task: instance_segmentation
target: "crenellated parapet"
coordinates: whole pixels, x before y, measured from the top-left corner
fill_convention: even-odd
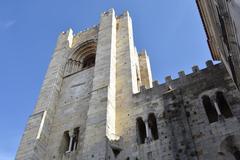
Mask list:
[[[170,90],[178,89],[179,88],[183,88],[183,87],[197,82],[203,79],[207,79],[206,80],[211,78],[213,81],[214,77],[214,74],[218,75],[220,71],[225,77],[227,77],[229,76],[225,74],[226,72],[222,63],[214,64],[213,63],[211,60],[207,60],[209,61],[206,61],[206,68],[204,68],[200,70],[198,66],[196,66],[196,65],[192,67],[192,72],[186,75],[184,71],[179,71],[178,73],[178,77],[174,79],[169,75],[165,77],[165,81],[164,83],[160,83],[157,81],[153,81],[153,88],[146,89],[143,85],[140,89],[140,93],[138,93],[135,95],[140,94],[143,92],[151,92],[151,90],[161,90],[161,93],[167,92]]]
[[[214,157],[217,152],[215,148],[220,145],[220,139],[225,139],[227,134],[233,133],[237,133],[239,129],[237,117],[238,115],[233,116],[230,111],[237,113],[239,110],[239,103],[237,99],[240,97],[234,84],[224,67],[223,63],[214,64],[210,60],[206,62],[206,67],[200,70],[198,66],[192,66],[192,73],[186,75],[184,71],[178,71],[178,77],[174,79],[170,76],[165,76],[165,82],[160,84],[156,81],[153,82],[153,87],[148,89],[142,86],[139,93],[133,95],[134,106],[132,108],[131,113],[132,120],[135,120],[137,131],[138,138],[143,139],[147,137],[138,133],[143,132],[142,129],[145,125],[147,131],[149,124],[143,123],[150,114],[155,114],[157,121],[157,127],[159,135],[158,139],[147,141],[141,143],[141,153],[144,152],[148,155],[149,151],[148,149],[155,145],[152,149],[152,153],[154,153],[155,149],[161,152],[161,156],[167,159],[184,159],[185,156],[190,157],[195,160],[205,155],[208,150],[213,150],[212,156]],[[221,114],[218,108],[219,116],[215,116],[215,123],[209,122],[209,112],[204,106],[203,99],[206,95],[210,97],[210,102],[212,106],[217,108],[224,102],[217,100],[219,93],[225,96],[231,108],[227,115],[223,109]],[[160,143],[167,147],[162,151],[162,147],[156,146]],[[209,143],[209,141],[214,138],[218,137],[216,141]],[[232,123],[236,128],[227,127]],[[138,121],[142,118],[143,122]],[[160,155],[154,155],[157,157]]]

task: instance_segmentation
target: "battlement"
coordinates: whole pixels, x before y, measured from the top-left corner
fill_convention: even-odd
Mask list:
[[[219,64],[216,64],[214,65],[212,61],[213,60],[209,60],[204,64],[206,64],[206,68],[204,68],[200,70],[198,66],[196,65],[192,66],[192,73],[190,73],[186,75],[184,71],[182,71],[182,70],[178,72],[178,78],[174,79],[171,79],[173,78],[169,75],[165,77],[165,83],[170,83],[168,82],[174,81],[179,79],[183,79],[190,76],[194,75],[194,76],[198,73],[202,73],[203,71],[207,69],[215,66],[218,65]]]
[[[222,63],[214,64],[213,63],[211,60],[207,60],[209,61],[206,61],[206,68],[204,68],[200,70],[198,66],[196,66],[196,65],[192,67],[192,73],[187,74],[186,75],[184,71],[179,71],[178,74],[178,78],[172,79],[172,77],[170,75],[165,77],[165,81],[164,83],[160,83],[157,81],[153,81],[153,87],[148,89],[147,90],[144,86],[140,87],[140,92],[134,95],[136,95],[136,96],[143,93],[144,95],[144,93],[148,94],[150,92],[155,92],[156,89],[158,94],[163,94],[169,91],[171,91],[179,88],[183,88],[183,87],[197,82],[206,79],[213,79],[220,75],[225,76],[223,75],[228,75],[224,73],[226,72],[227,73]]]

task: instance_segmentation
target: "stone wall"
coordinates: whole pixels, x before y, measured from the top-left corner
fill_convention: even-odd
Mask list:
[[[204,160],[209,159],[217,159],[220,153],[220,145],[229,135],[233,135],[237,136],[240,128],[239,121],[239,101],[240,96],[231,79],[224,68],[223,64],[214,65],[209,61],[207,61],[208,67],[202,70],[198,70],[196,66],[193,69],[193,74],[185,75],[181,70],[179,79],[172,80],[168,75],[166,83],[158,85],[156,81],[153,88],[145,90],[143,87],[140,93],[134,95],[133,99],[134,103],[130,112],[128,112],[130,120],[125,126],[128,126],[124,139],[127,139],[130,143],[123,147],[124,149],[122,156],[141,159],[148,159],[150,154],[155,159],[163,160],[174,159],[179,159],[183,160],[188,159],[200,159]],[[223,91],[230,106],[234,116],[231,118],[220,119],[216,122],[210,124],[206,115],[201,98],[201,96],[207,93],[210,94],[215,94],[216,91]],[[158,140],[151,141],[148,143],[138,145],[137,141],[137,131],[136,120],[138,117],[142,117],[144,121],[147,121],[149,113],[155,113],[157,120],[158,132],[159,136]],[[118,159],[124,159],[122,157]]]
[[[94,68],[90,68],[85,70],[84,70],[73,75],[69,77],[64,78],[61,91],[60,96],[54,117],[53,125],[51,131],[50,137],[49,144],[47,148],[48,152],[48,159],[61,159],[66,156],[78,156],[82,154],[83,142],[85,135],[86,126],[87,114],[89,108],[89,104],[90,96],[89,94],[92,88],[92,81],[94,70]],[[80,129],[78,146],[79,152],[69,153],[65,153],[65,151],[61,150],[64,132],[72,130],[77,127],[81,128]]]
[[[22,138],[19,148],[17,152],[16,159],[32,159],[36,160],[45,159],[45,154],[48,143],[50,131],[52,126],[53,116],[55,113],[56,104],[57,104],[62,83],[65,64],[66,62],[66,56],[69,51],[72,44],[72,39],[73,37],[71,29],[67,32],[61,33],[58,39],[57,45],[54,52],[52,59],[49,65],[48,70],[46,74],[44,82],[43,82],[39,97],[33,113],[30,117]],[[44,113],[47,115],[36,118],[35,119],[36,115]],[[40,120],[39,118],[43,118]],[[45,131],[41,132],[38,131]]]
[[[102,160],[106,159],[113,160],[189,160],[224,159],[229,160],[233,159],[233,152],[229,146],[240,147],[239,125],[240,113],[240,96],[231,78],[225,69],[223,64],[214,64],[210,61],[206,62],[207,67],[201,70],[196,66],[192,67],[193,73],[186,75],[183,71],[179,71],[179,78],[173,80],[170,75],[165,78],[166,82],[162,84],[152,81],[151,68],[146,51],[139,55],[134,44],[132,22],[128,12],[119,16],[115,16],[115,11],[112,9],[101,14],[100,24],[74,35],[71,30],[60,35],[57,46],[44,81],[36,107],[28,122],[16,158],[18,160],[26,159],[41,160]],[[217,91],[221,91],[225,97],[233,115],[227,118],[220,114],[215,95]],[[217,121],[210,123],[201,98],[206,95],[210,97],[218,114]],[[82,62],[80,57],[84,54],[95,54],[95,65],[85,68],[81,68]],[[70,73],[66,72],[66,68],[73,66],[68,66],[69,59],[80,68]]]

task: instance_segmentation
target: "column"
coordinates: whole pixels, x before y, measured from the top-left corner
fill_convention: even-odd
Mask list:
[[[72,146],[74,142],[73,143],[74,138],[75,134],[74,136],[74,132],[72,129],[70,132],[69,130],[69,134],[68,132],[70,138],[68,151],[65,153],[68,153],[72,151],[73,151],[72,148]]]
[[[224,119],[223,115],[222,115],[218,105],[215,99],[214,101],[214,106],[218,114],[218,118],[220,121],[224,121]]]
[[[214,106],[219,116],[221,115],[221,113],[218,105],[216,101],[214,99]]]
[[[150,136],[151,130],[150,132],[148,121],[146,120],[143,122],[145,123],[146,133],[146,138],[145,143],[149,143],[151,139]]]

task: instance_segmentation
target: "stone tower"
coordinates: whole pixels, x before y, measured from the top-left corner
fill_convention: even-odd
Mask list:
[[[207,68],[200,70],[197,66],[193,66],[193,73],[186,75],[183,71],[179,71],[179,78],[172,80],[171,76],[167,76],[164,84],[158,84],[157,80],[153,82],[148,55],[145,51],[138,53],[134,45],[132,23],[128,11],[118,17],[112,9],[101,14],[100,24],[74,35],[71,29],[59,35],[57,45],[48,69],[35,109],[29,119],[16,156],[16,160],[128,160],[204,160],[208,159],[231,160],[237,159],[240,155],[240,126],[239,122],[240,116],[240,96],[233,82],[222,64],[213,65],[212,61],[207,61]]]
[[[106,159],[108,142],[122,139],[117,135],[122,134],[124,127],[118,127],[117,119],[126,119],[121,124],[127,122],[127,115],[123,114],[116,115],[116,112],[124,112],[130,106],[132,93],[138,93],[140,85],[144,85],[149,89],[152,85],[152,81],[149,61],[146,52],[138,55],[133,42],[132,25],[131,19],[127,11],[122,16],[116,17],[114,10],[110,10],[101,15],[100,24],[85,31],[81,32],[74,36],[71,29],[61,34],[58,39],[57,46],[54,53],[45,78],[37,104],[33,113],[30,117],[17,154],[17,159],[55,159],[64,159],[67,157],[81,157],[85,159]],[[142,82],[140,76],[144,77]]]

